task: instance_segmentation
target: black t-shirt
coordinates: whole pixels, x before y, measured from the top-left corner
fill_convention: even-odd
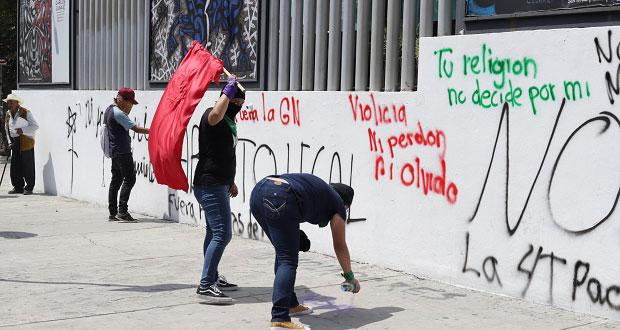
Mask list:
[[[235,148],[237,140],[232,131],[224,119],[214,126],[209,125],[208,117],[213,108],[208,108],[203,115],[200,121],[199,128],[199,160],[195,172],[193,184],[198,186],[229,185],[233,185],[236,172],[236,159]]]
[[[335,190],[328,184],[320,178],[311,174],[303,173],[293,173],[273,176],[281,178],[289,182],[301,205],[301,222],[308,222],[312,224],[319,224],[330,220],[337,213],[342,219],[346,221],[346,213],[343,201]]]

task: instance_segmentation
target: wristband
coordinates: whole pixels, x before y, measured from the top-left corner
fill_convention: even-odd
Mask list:
[[[341,273],[341,275],[346,279],[344,280],[349,280],[349,281],[354,279],[355,278],[352,269],[350,272],[346,273]]]

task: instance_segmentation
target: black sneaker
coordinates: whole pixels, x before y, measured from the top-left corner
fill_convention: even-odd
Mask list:
[[[14,188],[14,189],[11,190],[7,193],[10,194],[23,194],[24,192],[23,190]]]
[[[32,195],[33,193],[33,191],[31,190],[24,190],[23,195]]]
[[[196,292],[198,297],[205,300],[205,302],[215,304],[230,304],[233,302],[232,298],[227,296],[220,291],[217,285],[218,284],[214,284],[210,286],[203,286],[201,285],[198,287]]]
[[[238,290],[238,286],[235,284],[229,283],[224,276],[220,275],[219,275],[217,280],[216,283],[218,287],[221,291],[234,291]]]
[[[116,216],[117,219],[121,221],[134,222],[138,221],[132,217],[129,213],[118,213]]]
[[[111,221],[119,221],[119,220],[116,216],[116,214],[110,214],[108,220]]]

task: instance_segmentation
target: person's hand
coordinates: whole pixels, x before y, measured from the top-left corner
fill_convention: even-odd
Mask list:
[[[9,150],[12,150],[12,143],[9,143],[8,146]]]
[[[235,197],[238,195],[238,187],[233,182],[233,184],[229,190],[229,196],[234,198]]]
[[[354,289],[353,293],[357,293],[359,292],[361,288],[360,284],[358,280],[354,278],[353,280],[347,280],[347,282],[351,282],[354,283],[355,287],[355,291]]]
[[[227,84],[222,91],[224,95],[225,95],[230,99],[228,100],[232,100],[237,91],[237,80],[235,75],[232,75],[228,80]]]
[[[16,131],[21,137],[23,134],[23,130],[21,128],[17,128]]]

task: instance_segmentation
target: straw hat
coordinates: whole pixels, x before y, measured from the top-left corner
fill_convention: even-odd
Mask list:
[[[6,97],[8,98],[3,99],[4,102],[8,102],[9,100],[13,100],[18,102],[19,105],[21,105],[23,104],[23,100],[19,97],[18,96],[13,94],[10,94]]]

